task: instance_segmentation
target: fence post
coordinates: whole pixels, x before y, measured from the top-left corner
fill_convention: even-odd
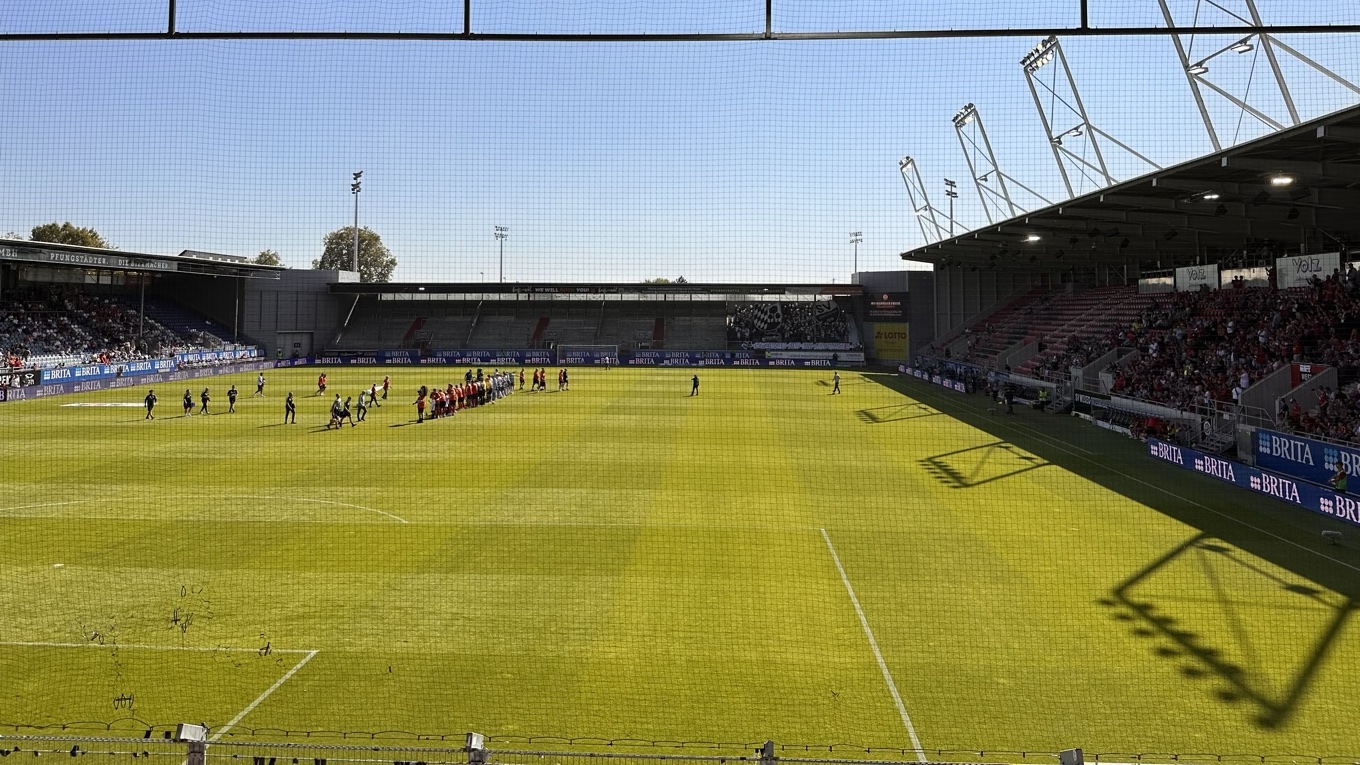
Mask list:
[[[775,754],[775,743],[771,740],[767,740],[760,749],[755,752],[760,755],[760,759],[761,765],[776,765],[778,759]]]
[[[207,738],[207,726],[191,724],[179,724],[176,729],[175,736],[175,741],[185,743],[187,747],[185,765],[205,765]]]
[[[484,765],[488,760],[488,752],[485,747],[485,739],[483,734],[469,732],[466,736],[466,749],[468,756],[468,761],[469,765]]]

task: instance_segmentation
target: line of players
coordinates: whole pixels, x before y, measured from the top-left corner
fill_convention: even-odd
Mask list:
[[[417,422],[424,422],[427,408],[431,418],[451,415],[459,410],[494,402],[515,390],[515,373],[495,370],[488,376],[479,367],[474,374],[469,368],[461,385],[450,384],[443,390],[421,386],[413,403],[417,408]],[[327,429],[341,427],[347,420],[352,426],[365,420],[369,407],[379,407],[379,386],[373,383],[369,389],[360,391],[357,404],[357,418],[352,410],[353,397],[342,398],[338,392],[331,406]],[[296,424],[296,404],[291,390],[286,396],[284,424]],[[533,370],[533,391],[547,391],[547,370],[541,368]],[[146,419],[155,420],[154,409],[158,400],[152,388],[145,397]],[[186,389],[183,397],[184,417],[194,415],[194,398],[190,389]],[[199,396],[201,403],[198,414],[209,415],[210,389],[205,387]],[[257,387],[252,397],[265,397],[266,378],[262,372],[257,375]],[[558,391],[569,390],[568,371],[564,368],[558,371]],[[233,383],[227,392],[229,413],[234,413],[238,392]],[[323,372],[318,376],[318,387],[314,396],[324,395],[328,385],[327,374]],[[391,388],[390,376],[385,376],[381,385],[381,400],[386,401]],[[520,391],[525,388],[525,374],[522,368],[518,374]]]

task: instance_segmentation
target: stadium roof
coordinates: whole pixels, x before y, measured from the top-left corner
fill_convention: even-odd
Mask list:
[[[277,279],[284,267],[253,264],[244,258],[185,250],[179,255],[159,255],[62,244],[21,240],[0,239],[0,262],[18,262],[70,268],[86,268],[163,273],[187,273],[228,277]]]
[[[946,266],[1049,269],[1079,266],[1120,266],[1165,267],[1212,261],[1215,255],[1272,245],[1280,250],[1335,251],[1360,240],[1360,107],[1354,107],[1227,149],[960,235],[902,253],[901,258]]]
[[[809,284],[793,285],[713,283],[437,283],[401,282],[379,283],[336,282],[329,285],[332,294],[399,294],[456,295],[459,299],[467,295],[521,294],[570,295],[638,294],[653,295],[709,295],[713,294],[766,295],[805,295],[854,296],[863,294],[863,286],[856,284]]]

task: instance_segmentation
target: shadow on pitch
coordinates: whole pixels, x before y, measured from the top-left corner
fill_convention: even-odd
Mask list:
[[[1132,634],[1146,638],[1162,638],[1162,644],[1152,649],[1155,656],[1179,664],[1179,674],[1192,681],[1217,679],[1219,685],[1211,694],[1224,704],[1250,703],[1255,709],[1253,724],[1264,729],[1279,729],[1288,721],[1356,607],[1353,599],[1302,583],[1289,581],[1262,567],[1230,545],[1201,533],[1183,542],[1118,584],[1100,603],[1111,610],[1111,618],[1131,624]],[[1273,624],[1254,624],[1234,600],[1233,586],[1245,578],[1257,579],[1253,593],[1274,590],[1282,601],[1278,607],[1292,612],[1295,626],[1302,623],[1309,611],[1315,614],[1322,626],[1309,645],[1302,646],[1300,659],[1256,649],[1255,644],[1277,627]],[[1175,602],[1183,597],[1194,602],[1194,609],[1213,608],[1228,628],[1200,629],[1191,621],[1195,615],[1177,615]],[[1282,687],[1268,687],[1266,677],[1288,677]],[[1284,662],[1296,664],[1291,672]]]
[[[948,452],[924,458],[921,463],[926,472],[952,488],[969,488],[1012,477],[1047,466],[1049,463],[1004,441],[992,443]]]
[[[937,416],[941,413],[925,404],[913,403],[895,405],[858,410],[856,414],[862,422],[872,424],[878,424]]]
[[[1194,685],[1216,680],[1215,700],[1228,705],[1250,704],[1253,722],[1262,729],[1280,729],[1288,723],[1360,599],[1360,554],[1354,547],[1325,545],[1320,530],[1339,530],[1351,538],[1356,527],[1151,460],[1143,443],[1101,430],[1079,419],[1018,408],[1014,417],[988,415],[989,402],[977,394],[963,394],[891,373],[865,373],[865,378],[936,408],[942,414],[1009,443],[1045,461],[1195,529],[1197,534],[1113,586],[1109,596],[1099,601],[1117,621],[1127,622],[1136,636],[1160,640],[1155,655],[1180,664],[1180,675]],[[1287,667],[1268,664],[1269,656],[1257,656],[1254,664],[1229,657],[1247,654],[1242,647],[1278,629],[1280,622],[1213,629],[1212,638],[1190,624],[1196,613],[1174,614],[1175,609],[1195,611],[1189,603],[1219,611],[1197,611],[1199,617],[1234,625],[1233,592],[1216,587],[1229,574],[1244,582],[1255,578],[1292,606],[1291,614],[1309,613],[1318,627]],[[1287,582],[1259,561],[1294,575],[1299,581]],[[939,470],[943,480],[956,481],[957,475]],[[1268,669],[1280,680],[1271,681],[1261,672]]]

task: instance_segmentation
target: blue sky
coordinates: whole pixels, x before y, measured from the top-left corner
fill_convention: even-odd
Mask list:
[[[426,281],[496,278],[495,224],[509,226],[506,280],[634,280],[659,275],[697,280],[846,281],[852,267],[851,231],[864,231],[858,260],[862,271],[900,268],[897,253],[922,243],[896,164],[904,154],[917,158],[939,206],[942,176],[961,182],[957,217],[969,227],[985,223],[949,118],[966,102],[978,104],[1004,171],[1056,200],[1064,193],[1018,62],[1037,39],[977,39],[636,44],[290,41],[0,42],[0,179],[0,233],[58,219],[95,227],[120,248],[165,253],[188,248],[247,255],[272,247],[292,266],[306,266],[318,254],[323,234],[351,222],[350,173],[365,170],[359,220],[379,233],[401,262],[395,278]],[[1165,166],[1211,149],[1169,39],[1067,38],[1062,41],[1092,121]],[[474,1],[474,30],[509,32],[757,31],[764,25],[762,4],[704,0],[664,4],[631,0],[543,3]],[[388,3],[179,0],[181,30],[462,29],[448,2],[416,0]],[[787,31],[1054,25],[1071,16],[1076,2],[799,2],[776,2],[775,28]],[[164,24],[163,3],[138,0],[6,0],[0,32],[160,29]],[[1273,23],[1360,23],[1360,9],[1334,0],[1259,0],[1263,17]],[[1286,59],[1286,73],[1305,118],[1356,103],[1356,95]],[[1215,82],[1253,90],[1252,102],[1278,109],[1259,51],[1214,61]],[[1340,35],[1285,40],[1352,80],[1360,83],[1360,40]],[[1096,24],[1161,24],[1155,0],[1095,1],[1092,16]],[[1234,110],[1214,106],[1224,140],[1253,138],[1262,128]],[[1106,156],[1123,178],[1148,169],[1115,153]],[[1189,19],[1197,0],[1174,0],[1172,7]],[[1232,40],[1198,39],[1194,49],[1207,52]]]

